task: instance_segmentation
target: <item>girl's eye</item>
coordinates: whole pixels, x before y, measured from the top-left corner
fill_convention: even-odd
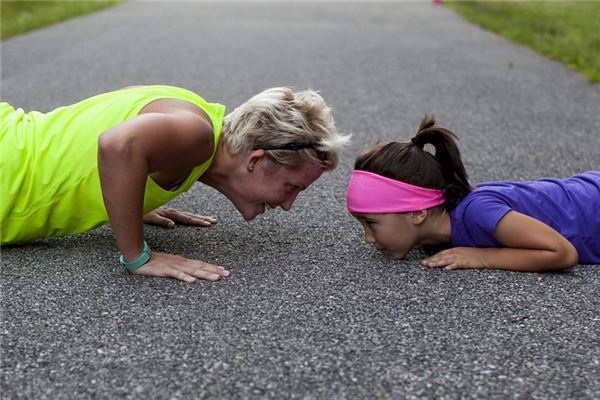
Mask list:
[[[376,221],[367,220],[365,221],[368,226],[371,227],[375,226],[376,225]]]

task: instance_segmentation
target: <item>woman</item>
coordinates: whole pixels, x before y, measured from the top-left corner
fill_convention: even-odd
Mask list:
[[[316,180],[323,172],[336,167],[341,147],[349,138],[337,133],[329,108],[318,94],[310,90],[297,92],[287,88],[271,88],[257,95],[224,117],[225,106],[207,102],[196,94],[181,88],[166,86],[135,86],[99,95],[45,114],[14,109],[6,103],[0,103],[0,190],[3,195],[0,210],[2,244],[20,243],[40,238],[81,233],[110,222],[121,254],[120,262],[127,270],[144,275],[171,277],[191,282],[199,278],[217,280],[230,274],[222,267],[165,253],[151,252],[143,237],[143,221],[172,227],[175,222],[207,226],[217,221],[208,217],[196,216],[158,207],[190,188],[195,181],[200,181],[220,191],[232,202],[246,220],[252,220],[267,208],[278,207],[289,210],[298,194]]]

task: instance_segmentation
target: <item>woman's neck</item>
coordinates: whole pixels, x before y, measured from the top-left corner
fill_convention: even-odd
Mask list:
[[[233,186],[232,182],[238,166],[236,158],[229,154],[222,140],[220,140],[213,161],[209,167],[200,177],[198,181],[212,187],[222,193],[226,196],[231,193]]]

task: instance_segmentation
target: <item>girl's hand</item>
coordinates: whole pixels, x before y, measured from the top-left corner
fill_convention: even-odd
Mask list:
[[[217,223],[217,219],[212,217],[192,214],[193,213],[183,212],[170,208],[164,207],[160,207],[147,214],[143,218],[143,222],[154,225],[161,226],[167,228],[175,228],[176,224],[191,225],[207,227]]]
[[[421,264],[426,267],[435,268],[444,268],[445,270],[449,270],[473,268],[486,268],[486,264],[482,258],[484,249],[464,247],[456,247],[454,248],[446,249],[422,261]]]
[[[442,267],[447,270],[451,270],[463,268],[489,268],[518,271],[539,272],[564,270],[578,264],[578,254],[576,249],[569,241],[548,225],[516,211],[510,211],[498,222],[495,233],[496,239],[505,247],[493,248],[478,248],[458,247],[442,251],[423,261],[421,265],[434,268]]]
[[[230,272],[222,267],[196,260],[187,259],[183,257],[159,252],[153,252],[150,260],[143,266],[131,272],[137,274],[150,276],[174,278],[187,282],[194,282],[198,279],[203,279],[213,281],[229,276]]]

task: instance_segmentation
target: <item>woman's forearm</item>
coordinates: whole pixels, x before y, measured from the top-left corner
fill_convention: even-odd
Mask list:
[[[104,134],[99,138],[98,165],[103,197],[109,219],[118,245],[124,258],[129,261],[138,257],[143,248],[143,206],[145,186],[148,173],[148,163],[144,156],[136,151],[135,144],[131,141],[124,141],[114,135]]]

